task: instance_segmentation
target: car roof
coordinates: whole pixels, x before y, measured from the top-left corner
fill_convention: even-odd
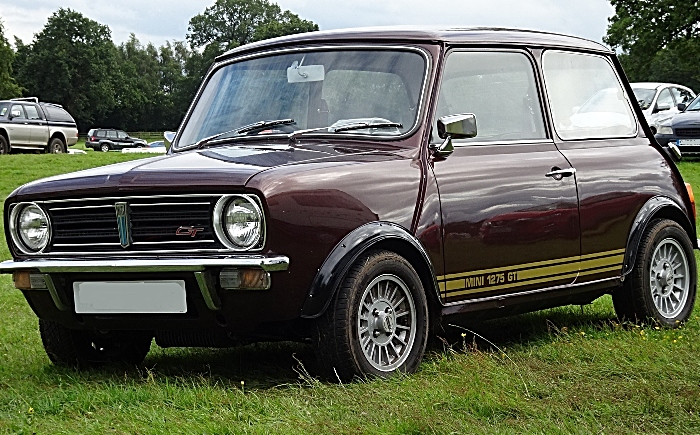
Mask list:
[[[607,53],[611,53],[610,49],[599,43],[578,37],[541,31],[512,28],[478,27],[449,28],[439,27],[374,27],[308,32],[269,39],[238,47],[223,54],[216,60],[220,60],[230,57],[257,50],[293,44],[316,44],[326,42],[336,43],[341,41],[352,43],[368,42],[421,43],[474,44],[492,44],[501,43],[517,45],[541,46],[565,48],[575,48]]]
[[[668,86],[677,87],[691,90],[687,87],[682,85],[672,83],[656,82],[635,82],[630,84],[631,88],[651,89],[657,89],[661,87],[666,87]]]

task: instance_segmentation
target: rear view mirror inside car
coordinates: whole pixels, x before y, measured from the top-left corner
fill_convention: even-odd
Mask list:
[[[299,83],[323,81],[325,77],[325,70],[324,65],[311,65],[303,66],[299,63],[295,61],[287,70],[287,77],[288,83]]]

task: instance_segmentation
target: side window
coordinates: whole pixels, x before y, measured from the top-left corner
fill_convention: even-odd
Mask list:
[[[656,106],[657,110],[667,110],[675,105],[670,89],[666,88],[661,91],[658,98]]]
[[[477,136],[464,141],[485,141],[542,139],[546,138],[542,115],[537,93],[532,65],[525,54],[514,52],[478,52],[458,51],[450,53],[447,59],[441,85],[435,118],[432,131],[437,132],[437,118],[448,115],[471,113],[476,116],[477,128]],[[433,139],[438,140],[435,134]]]
[[[24,111],[21,105],[13,105],[11,108],[11,114],[13,118],[20,118],[24,119],[25,117]]]
[[[24,106],[27,116],[28,119],[33,120],[40,120],[41,118],[36,107],[27,105],[25,106]]]
[[[543,66],[546,86],[556,132],[563,140],[627,137],[635,136],[637,125],[629,101],[610,62],[604,56],[551,50],[544,53]]]
[[[108,130],[107,133],[107,138],[114,139],[118,138],[117,137],[117,135],[116,131],[112,130]]]
[[[127,138],[127,134],[126,133],[122,131],[118,131],[117,134],[119,139],[125,139]]]
[[[688,91],[684,89],[680,88],[675,88],[671,88],[672,93],[675,98],[676,104],[681,104],[679,103],[687,104],[694,99],[692,94]]]

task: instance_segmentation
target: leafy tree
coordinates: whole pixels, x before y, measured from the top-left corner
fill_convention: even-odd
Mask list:
[[[318,26],[312,22],[303,19],[289,11],[282,11],[278,5],[265,0],[217,0],[214,5],[205,9],[204,13],[197,15],[190,20],[187,38],[192,47],[201,47],[216,42],[226,50],[241,45],[256,41],[273,37],[318,30]]]
[[[687,85],[700,92],[700,14],[700,2],[696,0],[610,0],[615,10],[615,15],[609,19],[610,23],[604,41],[609,45],[622,51],[620,58],[627,74],[632,81],[669,81]]]
[[[82,130],[89,128],[96,119],[105,115],[116,106],[115,85],[119,76],[117,50],[111,39],[111,32],[109,28],[85,17],[81,13],[68,9],[61,8],[50,17],[41,32],[35,35],[32,46],[22,47],[23,59],[18,64],[19,68],[18,73],[21,83],[27,90],[25,94],[39,97],[43,101],[56,102],[65,106],[75,118]]]
[[[21,89],[16,82],[13,76],[12,64],[15,54],[4,35],[4,26],[0,20],[0,99],[6,99],[16,97],[21,95]]]
[[[186,78],[183,84],[185,93],[193,97],[206,72],[217,56],[240,45],[274,37],[319,30],[318,25],[310,21],[302,19],[297,15],[287,10],[283,11],[278,5],[267,0],[217,0],[213,6],[206,8],[204,12],[193,17],[189,23],[187,39],[193,51],[187,55],[185,62]]]

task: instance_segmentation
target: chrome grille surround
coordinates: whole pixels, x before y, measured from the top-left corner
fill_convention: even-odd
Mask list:
[[[130,256],[183,253],[222,253],[241,252],[228,246],[219,239],[214,229],[214,208],[219,200],[230,195],[218,194],[195,194],[191,195],[166,195],[89,198],[35,201],[50,217],[52,235],[48,247],[41,252],[33,255],[41,257],[58,256],[118,256],[126,254]],[[126,203],[128,210],[128,245],[124,247],[119,233],[118,218],[115,207],[115,203]],[[261,242],[247,252],[260,251],[264,245],[265,223],[261,206],[263,221]],[[256,195],[242,195],[253,199],[262,205]]]

